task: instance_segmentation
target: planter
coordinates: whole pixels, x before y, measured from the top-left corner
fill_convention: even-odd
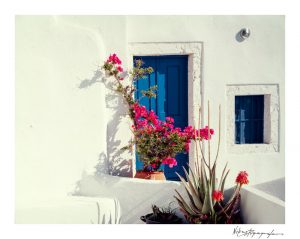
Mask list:
[[[135,177],[136,178],[151,180],[166,180],[165,176],[163,171],[155,171],[149,172],[141,171],[137,171]]]
[[[180,224],[182,223],[182,219],[173,214],[169,214],[167,213],[163,214],[164,218],[159,218],[155,217],[153,213],[151,213],[144,216],[141,216],[140,219],[147,224]]]
[[[242,224],[241,212],[240,207],[240,202],[241,198],[240,193],[234,200],[233,202],[226,213],[222,213],[218,215],[217,220],[216,220],[208,215],[203,214],[198,216],[193,216],[189,215],[182,211],[186,220],[191,224],[238,224]],[[221,209],[221,207],[219,206],[215,206],[214,208],[216,212],[221,212],[223,207],[224,208],[225,204],[223,204]]]

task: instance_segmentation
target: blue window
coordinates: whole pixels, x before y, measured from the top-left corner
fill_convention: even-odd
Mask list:
[[[249,95],[245,96],[235,96],[235,144],[258,144],[263,143],[263,139],[264,111],[264,95]]]

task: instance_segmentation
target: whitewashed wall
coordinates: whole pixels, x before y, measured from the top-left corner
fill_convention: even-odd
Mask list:
[[[169,16],[154,17],[144,16],[137,16],[133,17],[128,17],[128,42],[183,42],[198,41],[203,42],[203,66],[202,73],[204,101],[210,100],[213,120],[212,127],[217,127],[217,121],[218,105],[222,104],[222,139],[220,163],[224,163],[228,160],[231,171],[228,180],[228,186],[234,179],[239,170],[248,170],[251,183],[253,184],[277,178],[284,177],[284,121],[285,117],[284,106],[284,17],[280,16],[189,16],[185,17]],[[280,131],[279,133],[280,149],[279,153],[267,153],[251,154],[247,153],[237,154],[231,154],[227,152],[225,136],[226,137],[226,86],[228,84],[279,84],[280,100]],[[251,31],[250,38],[242,42],[236,41],[236,34],[244,27],[248,27]]]
[[[125,58],[126,38],[125,17],[50,17],[16,16],[16,198],[22,200],[38,197],[64,195],[72,190],[83,174],[94,172],[97,165],[99,170],[107,163],[107,134],[114,135],[117,128],[110,123],[115,111],[114,107],[105,107],[110,104],[107,94],[112,97],[100,80],[99,73],[95,72],[106,57],[109,52],[115,51],[123,58]]]
[[[131,176],[130,154],[117,155],[117,149],[126,144],[129,138],[128,122],[121,117],[126,113],[120,99],[103,84],[99,73],[94,73],[109,53],[117,53],[126,63],[128,42],[203,42],[203,66],[202,73],[204,101],[210,100],[212,109],[212,126],[217,126],[217,104],[222,104],[223,113],[222,124],[221,166],[228,160],[231,171],[228,181],[228,187],[239,170],[248,170],[252,184],[279,178],[284,176],[284,17],[278,16],[221,16],[155,17],[129,16],[60,16],[53,17],[16,16],[16,194],[17,201],[37,196],[62,195],[71,192],[82,175],[97,172],[113,171],[114,174]],[[280,98],[280,151],[276,153],[242,154],[231,154],[227,152],[225,138],[226,88],[226,84],[272,84],[279,84]],[[251,37],[243,42],[236,41],[236,35],[243,26],[251,28]]]

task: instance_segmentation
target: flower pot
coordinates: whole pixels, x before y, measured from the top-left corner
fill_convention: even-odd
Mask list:
[[[147,224],[181,224],[182,222],[181,218],[177,217],[176,215],[170,214],[164,214],[165,218],[156,218],[153,213],[151,213],[144,216],[141,216],[140,219]]]
[[[149,172],[141,171],[137,171],[135,177],[136,178],[151,180],[166,180],[165,176],[163,171],[153,171]]]

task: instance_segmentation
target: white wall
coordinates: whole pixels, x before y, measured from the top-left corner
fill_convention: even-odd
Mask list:
[[[251,184],[254,184],[282,177],[284,177],[284,121],[285,117],[284,106],[284,16],[188,16],[184,17],[172,16],[130,16],[128,19],[128,42],[183,42],[198,41],[203,42],[203,65],[202,72],[204,103],[210,100],[212,115],[212,126],[217,128],[217,121],[218,105],[222,104],[222,134],[221,155],[219,171],[222,171],[222,165],[228,160],[231,171],[227,181],[229,186],[230,182],[233,182],[239,170],[248,170]],[[226,84],[279,84],[280,100],[280,130],[279,134],[280,140],[280,153],[238,154],[229,154],[226,148],[225,131],[226,123],[225,119],[226,105]],[[236,41],[236,34],[244,27],[248,27],[251,31],[250,38],[242,42]]]
[[[128,42],[178,42],[203,41],[203,83],[204,101],[211,100],[213,125],[217,125],[217,106],[221,103],[223,108],[221,158],[220,162],[229,161],[231,172],[228,182],[233,182],[234,178],[239,170],[248,170],[251,184],[263,182],[284,176],[284,17],[272,16],[267,17],[259,16],[221,16],[155,17],[129,16],[58,16],[54,17],[26,16],[16,16],[16,150],[16,199],[21,200],[39,195],[61,195],[71,191],[84,172],[93,173],[97,164],[99,172],[109,161],[114,163],[108,165],[115,174],[130,175],[129,154],[117,155],[117,149],[125,144],[129,138],[128,122],[121,117],[126,113],[120,99],[100,82],[100,76],[94,73],[109,53],[117,53],[121,59],[126,59]],[[280,85],[280,152],[236,155],[227,153],[225,139],[226,84],[262,84],[275,83]],[[235,36],[242,27],[248,27],[252,30],[250,38],[243,42],[236,41]]]
[[[52,17],[16,16],[16,23],[16,177],[16,200],[25,200],[33,197],[64,195],[72,190],[83,173],[89,173],[95,171],[95,167],[99,162],[107,160],[107,149],[106,138],[108,129],[107,125],[114,110],[106,107],[106,97],[107,91],[103,84],[99,82],[99,75],[94,73],[104,60],[109,52],[113,51],[124,57],[126,42],[124,42],[125,28],[124,17]],[[109,31],[111,26],[116,32]],[[124,41],[119,41],[120,37]]]
[[[258,189],[253,187],[249,187],[241,189],[241,211],[242,215],[243,223],[252,224],[285,224],[285,203],[279,198],[263,190]],[[273,181],[269,183],[268,187],[277,183],[279,180],[276,180],[277,182]],[[280,191],[284,191],[284,188],[281,188],[275,193],[280,195]],[[252,206],[255,205],[255,207]]]

